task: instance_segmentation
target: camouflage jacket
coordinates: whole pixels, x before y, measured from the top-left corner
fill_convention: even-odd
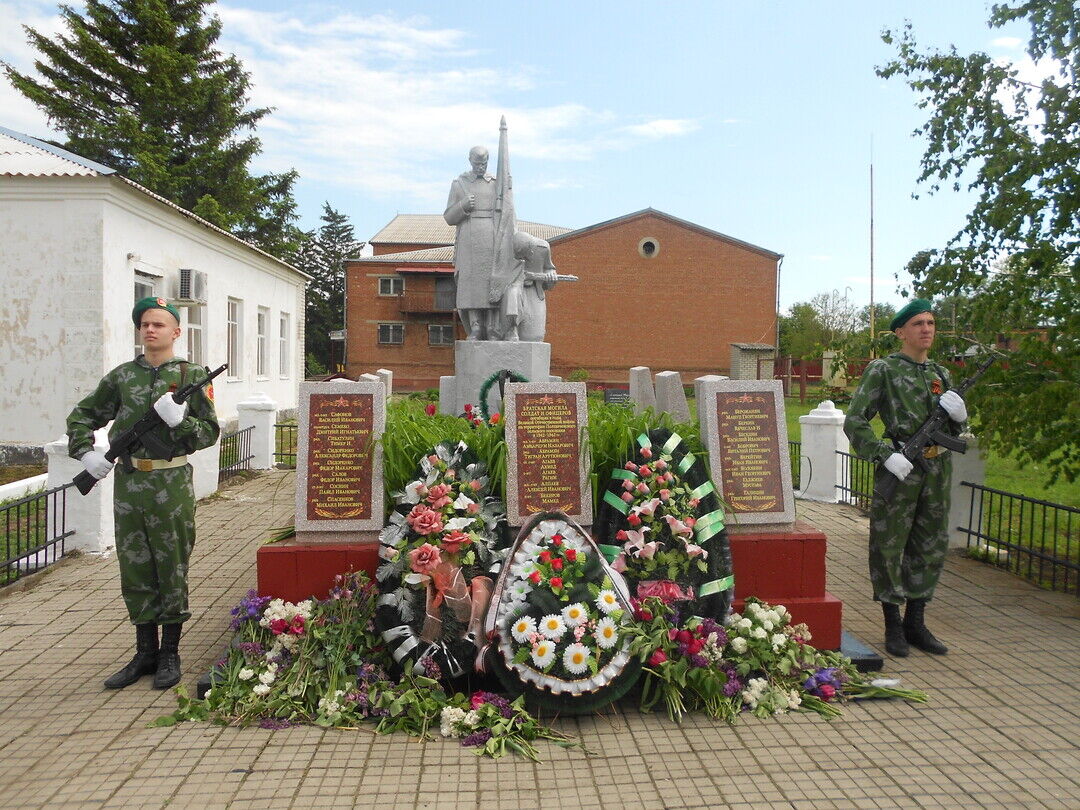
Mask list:
[[[138,421],[162,394],[181,386],[181,358],[172,358],[156,368],[151,366],[141,354],[136,359],[118,366],[104,376],[95,390],[76,405],[67,418],[70,457],[78,458],[93,447],[93,432],[113,420],[108,436],[111,440]],[[214,407],[212,389],[203,388],[188,400],[188,410],[182,422],[174,429],[160,424],[153,433],[166,445],[173,448],[173,455],[181,455],[215,445],[220,431]],[[205,368],[191,363],[187,368],[184,384],[200,381],[206,377]],[[132,456],[144,458],[151,457],[145,448],[139,448]]]
[[[851,442],[856,456],[879,463],[896,451],[890,439],[903,442],[916,432],[933,410],[941,393],[953,387],[947,371],[932,361],[920,364],[900,352],[874,360],[867,366],[853,395],[844,424],[844,430]],[[879,416],[885,427],[884,437],[879,440],[869,422],[875,415]],[[959,434],[961,426],[949,419],[947,430],[955,435]]]

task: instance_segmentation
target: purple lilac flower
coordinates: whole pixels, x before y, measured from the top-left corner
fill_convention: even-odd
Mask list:
[[[701,668],[709,666],[709,661],[703,656],[699,654],[694,654],[690,656],[690,661],[693,667]]]
[[[508,699],[500,695],[491,692],[479,691],[472,696],[470,703],[473,710],[477,709],[479,705],[488,704],[495,707],[503,718],[508,719],[513,716],[513,709]]]
[[[484,745],[492,736],[491,730],[487,729],[481,729],[463,738],[461,744],[464,747],[474,747]]]
[[[246,621],[257,621],[261,616],[263,611],[272,599],[268,596],[262,597],[252,588],[234,609],[229,612],[233,617],[229,628],[237,631]]]
[[[261,658],[265,653],[265,649],[260,642],[242,642],[237,645],[237,649],[249,658]]]
[[[441,680],[443,676],[441,668],[433,658],[429,656],[424,656],[418,660],[422,672],[425,676],[434,680]]]
[[[743,684],[738,675],[736,668],[730,665],[726,665],[722,667],[727,676],[727,681],[724,687],[724,695],[730,698],[740,692],[743,688]]]
[[[260,720],[259,725],[260,728],[272,730],[278,730],[291,727],[293,724],[289,719],[281,719],[270,717],[265,717]]]

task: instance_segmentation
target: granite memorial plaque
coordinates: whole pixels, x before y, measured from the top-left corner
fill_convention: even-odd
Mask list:
[[[585,527],[592,524],[592,495],[589,485],[587,447],[582,441],[581,429],[587,422],[586,387],[584,383],[511,383],[506,385],[505,398],[507,457],[507,517],[510,525],[519,526],[531,515],[541,511],[561,511]]]
[[[633,404],[630,394],[629,388],[605,388],[603,394],[603,399],[605,404],[613,404],[624,405],[631,408]]]
[[[385,426],[385,387],[382,382],[335,380],[326,382],[301,384],[297,456],[296,526],[298,539],[309,541],[340,542],[351,533],[382,529],[384,500],[382,477],[382,448],[377,441]]]
[[[739,526],[774,527],[793,523],[795,518],[794,499],[788,450],[782,383],[775,380],[711,380],[700,383],[698,404],[699,420],[703,430],[703,440],[709,453],[712,479],[732,516],[729,525],[735,531]]]

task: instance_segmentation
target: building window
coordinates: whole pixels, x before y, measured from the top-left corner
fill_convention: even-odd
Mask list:
[[[380,323],[378,326],[378,344],[403,344],[404,332],[404,324],[400,323]]]
[[[436,309],[440,310],[453,311],[456,307],[456,287],[455,280],[452,278],[437,278],[435,281],[435,303]]]
[[[281,377],[288,377],[290,366],[290,341],[291,339],[289,317],[289,313],[280,313],[279,322],[279,373]]]
[[[652,258],[658,255],[660,251],[660,245],[658,240],[654,237],[645,237],[639,242],[638,249],[639,254],[645,258]]]
[[[256,377],[266,377],[268,372],[268,338],[269,310],[263,307],[259,307],[257,313],[257,348]]]
[[[156,295],[156,278],[152,276],[136,271],[134,282],[134,297],[133,304],[144,298]],[[134,356],[136,357],[144,352],[139,329],[136,325],[134,328]]]
[[[454,324],[428,324],[429,346],[452,346],[454,343]]]
[[[383,277],[378,279],[379,283],[379,296],[399,296],[403,293],[404,279],[398,276],[393,277]]]
[[[187,314],[187,358],[189,362],[199,365],[205,365],[204,352],[204,306],[199,305],[186,308]]]
[[[242,304],[240,300],[229,298],[227,304],[227,351],[228,377],[236,379],[242,376],[241,360],[242,356]]]

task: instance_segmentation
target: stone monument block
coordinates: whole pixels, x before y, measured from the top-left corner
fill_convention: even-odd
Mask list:
[[[393,370],[382,368],[376,371],[376,375],[384,384],[386,392],[386,396],[388,400],[391,398],[393,391]]]
[[[695,394],[695,401],[700,400],[701,398],[701,387],[703,383],[729,379],[727,376],[717,375],[713,375],[705,375],[695,378],[694,382]]]
[[[562,511],[574,521],[587,527],[592,523],[593,515],[588,446],[582,439],[582,428],[588,423],[586,385],[582,383],[550,383],[511,383],[506,386],[505,431],[507,447],[507,521],[512,526],[521,526],[531,515],[544,511]]]
[[[386,393],[382,382],[334,380],[325,382],[304,382],[300,387],[295,524],[298,542],[338,542],[371,539],[357,533],[380,531],[383,525],[384,504],[382,445],[376,441],[384,430],[386,418]]]
[[[729,531],[788,528],[794,523],[795,511],[782,387],[778,380],[718,380],[701,383],[697,404],[703,441],[709,454],[712,480],[718,487],[730,518]]]
[[[546,343],[518,341],[470,341],[456,341],[455,348],[455,374],[452,380],[452,396],[443,397],[443,377],[440,381],[440,412],[455,415],[462,413],[467,403],[479,408],[479,392],[485,381],[493,374],[501,370],[513,371],[532,383],[546,383],[550,381],[550,367],[551,345]],[[488,395],[488,406],[492,413],[503,410],[498,400],[498,387],[493,385]]]
[[[649,408],[656,408],[656,399],[651,372],[648,367],[638,366],[629,369],[629,384],[630,396],[633,401],[635,415],[639,415]]]
[[[656,407],[658,411],[669,413],[675,422],[680,423],[688,422],[690,418],[689,409],[680,374],[675,371],[664,371],[656,374],[655,381],[655,387]]]

